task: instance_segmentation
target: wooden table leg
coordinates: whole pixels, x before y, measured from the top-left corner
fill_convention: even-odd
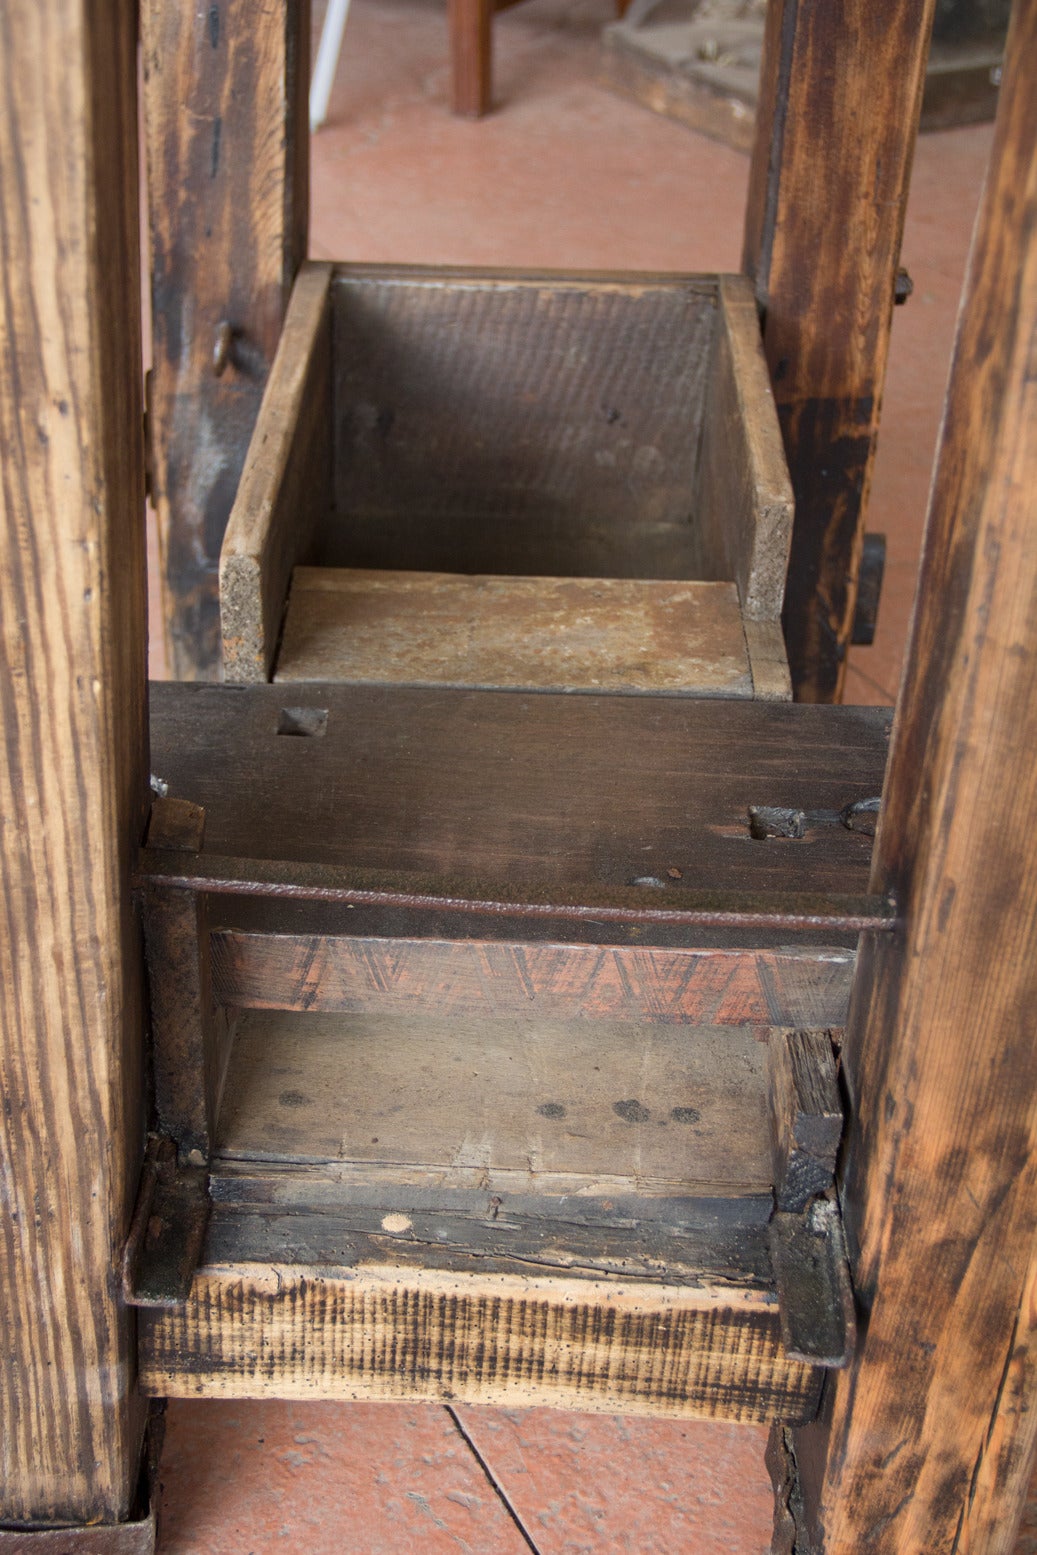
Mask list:
[[[812,1529],[824,1525],[825,1553],[1010,1552],[1033,1458],[1037,1341],[1032,1253],[1037,1235],[1037,865],[1037,699],[1034,694],[1037,659],[1037,118],[1037,0],[1017,0],[1009,41],[993,157],[977,228],[929,517],[906,679],[897,712],[871,887],[897,892],[902,932],[862,949],[843,1053],[853,1115],[843,1203],[856,1241],[855,1278],[862,1315],[860,1348],[849,1370],[832,1374],[823,1424],[793,1435]]]
[[[492,101],[492,18],[495,7],[492,0],[448,0],[448,15],[452,76],[452,110],[456,115],[473,118],[481,117],[489,111]]]
[[[231,0],[205,6],[142,0],[145,132],[147,145],[154,354],[149,399],[149,478],[158,524],[164,581],[165,623],[171,666],[178,679],[212,678],[220,670],[217,558],[296,270],[307,252],[308,158],[309,0],[283,0],[267,5]]]
[[[128,874],[144,821],[147,780],[144,494],[140,344],[135,6],[128,0],[2,0],[0,10],[0,385],[0,480],[3,760],[0,764],[2,931],[0,937],[0,1193],[3,1207],[0,1267],[0,1523],[111,1523],[127,1517],[139,1472],[144,1412],[135,1391],[135,1328],[118,1295],[116,1272],[143,1148],[142,957]]]
[[[784,624],[794,691],[800,701],[840,700],[856,601],[858,570],[889,342],[898,259],[934,9],[932,0],[770,0],[745,235],[744,268],[754,279],[764,320],[764,341],[795,493],[796,515]]]

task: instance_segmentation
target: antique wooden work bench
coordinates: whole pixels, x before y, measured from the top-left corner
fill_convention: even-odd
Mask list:
[[[152,1551],[147,1399],[181,1395],[506,1400],[771,1422],[777,1552],[1011,1551],[1037,1452],[1033,1420],[1037,1085],[1037,696],[1037,0],[1016,0],[992,162],[961,317],[905,682],[894,719],[832,704],[853,631],[864,518],[931,2],[772,0],[742,278],[517,276],[306,266],[305,5],[141,5],[155,338],[145,437],[140,372],[134,5],[0,0],[2,317],[4,842],[0,1551]],[[219,655],[219,569],[227,682],[145,685],[144,466],[164,537],[170,636],[183,680],[206,681]]]

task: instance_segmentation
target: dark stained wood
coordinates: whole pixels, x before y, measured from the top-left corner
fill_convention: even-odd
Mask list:
[[[271,677],[293,568],[312,553],[316,534],[330,522],[332,505],[331,334],[329,293],[331,266],[306,263],[296,280],[276,355],[251,441],[220,555],[220,608],[224,675],[230,681],[263,682]]]
[[[803,1211],[812,1198],[829,1190],[834,1182],[836,1157],[843,1127],[843,1113],[830,1034],[823,1030],[799,1030],[775,1034],[769,1045],[770,1117],[772,1133],[775,1198],[779,1211]]]
[[[1037,843],[1032,822],[1036,798],[1037,531],[1032,516],[1037,477],[1037,93],[1037,2],[1021,0],[1014,13],[991,166],[981,206],[959,329],[923,556],[920,586],[873,870],[876,887],[896,889],[904,921],[899,936],[863,949],[842,1055],[851,1097],[849,1152],[843,1198],[855,1247],[855,1284],[865,1319],[856,1361],[831,1386],[825,1430],[801,1433],[796,1451],[815,1522],[823,1522],[827,1555],[856,1555],[868,1547],[898,1552],[1008,1549],[1023,1501],[1033,1447],[1032,1394],[1023,1410],[1017,1386],[1033,1375],[1032,1255],[1037,1231],[1037,1066],[1033,1014],[1037,996]]]
[[[839,700],[856,599],[856,583],[892,319],[894,289],[914,143],[917,132],[934,0],[853,0],[837,6],[825,0],[774,0],[768,18],[745,239],[744,268],[753,279],[764,320],[764,341],[796,499],[796,517],[784,618],[794,694],[803,701]]]
[[[196,852],[200,850],[204,836],[205,813],[203,808],[187,800],[172,798],[158,798],[153,802],[147,829],[147,846],[151,849],[158,849],[176,852]]]
[[[144,479],[140,376],[135,7],[118,0],[102,7],[79,0],[6,0],[0,8],[0,513],[2,535],[0,685],[4,748],[0,771],[0,810],[5,822],[0,874],[5,930],[0,936],[0,1175],[4,1234],[0,1247],[0,1523],[112,1523],[129,1516],[139,1474],[144,1417],[134,1384],[134,1328],[116,1296],[114,1274],[130,1215],[143,1141],[142,958],[128,875],[146,818]]]
[[[213,677],[219,666],[218,553],[296,271],[307,251],[309,3],[293,0],[258,7],[249,0],[221,0],[203,5],[166,4],[166,0],[144,0],[141,9],[152,275],[153,351],[149,399],[149,478],[158,521],[165,588],[165,622],[173,671],[183,678]]]
[[[212,936],[212,976],[217,999],[232,1007],[355,1013],[388,1013],[389,1008],[491,1018],[535,1012],[546,1018],[600,1019],[682,1025],[780,1025],[807,1019],[842,1023],[846,1015],[854,956],[850,950],[804,946],[767,949],[689,948],[461,939],[353,936],[324,933],[301,934],[261,933],[216,927]]]
[[[142,896],[148,966],[155,1103],[160,1127],[175,1139],[183,1157],[199,1164],[209,1155],[232,1033],[230,1015],[215,1005],[210,980],[209,910],[206,898],[187,891],[147,891]]]
[[[865,880],[872,840],[838,825],[811,826],[802,842],[749,840],[748,805],[775,804],[834,811],[881,790],[888,715],[878,708],[813,709],[770,703],[367,688],[347,685],[223,688],[158,683],[152,687],[153,768],[174,797],[189,798],[206,808],[206,835],[197,868],[210,856],[293,862],[301,866],[435,875],[445,892],[452,884],[578,893],[610,886],[645,897],[645,907],[680,906],[681,893],[711,888],[739,892],[855,892]],[[284,709],[297,706],[328,713],[317,736],[291,737],[277,733]],[[658,880],[662,885],[630,886],[634,880]]]

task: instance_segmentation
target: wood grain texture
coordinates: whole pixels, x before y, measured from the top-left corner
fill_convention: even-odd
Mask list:
[[[309,1014],[252,1011],[240,1019],[219,1127],[219,1151],[236,1159],[350,1162],[394,1169],[450,1170],[525,1174],[532,1194],[541,1174],[585,1179],[583,1187],[608,1177],[628,1180],[631,1193],[767,1193],[771,1180],[765,1044],[751,1028],[713,1029],[552,1020],[534,1016],[487,1021],[395,1012],[377,1015]]]
[[[329,1266],[220,1264],[218,1239],[211,1233],[208,1260],[199,1271],[186,1308],[142,1314],[141,1356],[142,1386],[148,1393],[171,1396],[461,1400],[517,1407],[536,1404],[590,1410],[759,1421],[808,1419],[816,1409],[820,1372],[781,1354],[777,1305],[770,1296],[617,1281],[400,1270],[390,1263],[338,1271]]]
[[[773,1176],[776,1206],[781,1211],[802,1212],[813,1197],[826,1193],[834,1183],[837,1152],[843,1129],[843,1113],[830,1034],[823,1030],[800,1030],[775,1034],[768,1046],[770,1090],[769,1121],[773,1145]]]
[[[259,7],[245,0],[190,6],[143,0],[141,11],[152,277],[153,351],[149,400],[149,480],[158,520],[166,603],[165,622],[173,671],[184,678],[215,676],[219,666],[218,556],[296,270],[307,252],[309,4],[295,0]],[[219,376],[214,371],[214,352],[222,325],[225,361]]]
[[[1037,106],[1037,2],[1024,0],[1015,7],[993,152],[969,269],[923,554],[920,607],[914,619],[874,865],[875,885],[897,890],[905,927],[888,945],[864,947],[843,1052],[854,1117],[844,1197],[857,1245],[855,1285],[867,1319],[857,1361],[833,1386],[827,1431],[798,1450],[831,1555],[873,1547],[897,1552],[987,1550],[994,1524],[1016,1525],[1026,1483],[1012,1454],[1029,1452],[1033,1435],[1014,1388],[1030,1344],[1030,1267],[1037,1225],[1037,1055],[1033,1011],[1037,996],[1037,847],[1031,820],[1036,802],[1037,530],[1032,519],[1037,476]]]
[[[933,0],[883,5],[871,0],[784,0],[769,7],[743,260],[764,315],[764,342],[797,505],[784,621],[794,690],[798,700],[839,700],[855,604],[856,581],[893,313],[894,285],[934,7]]]
[[[718,317],[715,277],[590,276],[341,266],[334,287],[336,519],[319,562],[336,566],[535,576],[686,578],[696,512],[697,461],[711,343]]]
[[[343,680],[360,683],[464,686],[538,691],[717,696],[750,696],[753,688],[735,585],[721,582],[665,582],[635,579],[505,578],[450,574],[296,567],[274,679],[279,682]]]
[[[698,552],[695,577],[735,579],[743,613],[747,621],[777,622],[781,615],[793,521],[793,496],[761,343],[760,328],[751,284],[742,277],[719,277],[720,305],[703,427],[696,529]]]
[[[853,950],[824,947],[745,950],[558,943],[500,943],[468,937],[454,940],[319,933],[260,933],[217,927],[212,936],[213,981],[217,999],[231,1007],[350,1013],[387,1013],[391,1009],[493,1019],[535,1012],[543,1017],[679,1025],[778,1025],[822,1021],[841,1025],[847,1010],[854,958]]]
[[[574,893],[613,886],[643,892],[646,906],[679,905],[681,893],[714,887],[738,891],[853,891],[865,880],[872,840],[837,825],[811,826],[802,842],[748,839],[748,805],[765,803],[834,811],[881,791],[888,715],[878,708],[813,709],[777,703],[358,687],[342,685],[224,688],[156,683],[152,689],[153,766],[175,797],[191,798],[207,811],[200,867],[210,855],[435,876],[446,891],[451,882]],[[283,711],[297,705],[326,712],[321,735],[301,738],[277,734]],[[637,879],[658,880],[662,885],[629,886]]]
[[[233,682],[263,682],[271,677],[293,568],[313,550],[316,535],[331,521],[332,482],[330,266],[305,263],[297,278],[220,552],[220,612],[224,677]]]
[[[146,788],[144,482],[140,362],[134,6],[116,2],[102,8],[76,0],[4,0],[0,15],[0,486],[3,561],[0,567],[0,702],[5,742],[0,774],[4,932],[0,937],[0,1194],[4,1207],[0,1254],[0,1522],[114,1522],[127,1516],[138,1476],[144,1419],[134,1392],[133,1327],[116,1294],[115,1274],[143,1146],[141,950],[129,885],[130,863],[144,830]]]

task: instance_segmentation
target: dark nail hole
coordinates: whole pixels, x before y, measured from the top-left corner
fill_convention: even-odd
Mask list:
[[[305,737],[321,737],[326,733],[328,714],[326,709],[302,707],[282,708],[279,717],[276,733],[280,736]]]
[[[564,1105],[554,1102],[545,1102],[538,1107],[537,1111],[540,1116],[550,1119],[563,1119],[566,1115],[566,1109]]]

